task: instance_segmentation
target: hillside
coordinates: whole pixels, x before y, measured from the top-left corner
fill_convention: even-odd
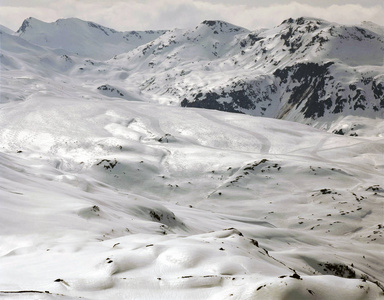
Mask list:
[[[141,90],[154,98],[168,99],[168,102],[179,103],[183,106],[214,109],[289,120],[309,124],[332,121],[341,116],[350,115],[365,116],[371,118],[383,118],[384,98],[384,79],[383,75],[384,39],[383,35],[362,27],[348,27],[316,19],[300,18],[296,20],[289,19],[273,29],[252,32],[218,21],[205,21],[193,30],[170,32],[150,43],[117,58],[116,64],[124,66],[133,73],[130,79],[140,86]],[[228,29],[220,31],[216,27]]]
[[[16,33],[16,34],[27,41],[40,46],[45,46],[54,49],[62,49],[74,55],[101,60],[109,59],[118,54],[129,51],[158,37],[165,33],[165,30],[134,31],[120,32],[113,29],[102,26],[93,22],[89,22],[74,18],[64,19],[60,19],[52,23],[46,23],[34,18],[27,18]]]
[[[365,23],[360,26],[346,26],[312,18],[287,19],[274,28],[252,31],[221,21],[205,21],[191,29],[178,29],[166,31],[128,32],[118,32],[100,25],[75,19],[64,19],[49,24],[30,18],[26,19],[16,35],[34,44],[61,55],[65,65],[56,57],[50,59],[52,66],[62,74],[64,67],[66,75],[78,77],[80,82],[87,81],[90,89],[97,89],[105,95],[123,98],[126,93],[139,99],[143,94],[146,99],[162,104],[213,109],[294,121],[329,130],[333,128],[339,132],[346,125],[342,118],[350,115],[372,119],[384,117],[384,36],[382,27],[372,23]]]
[[[77,19],[65,19],[50,24],[28,18],[17,33],[1,29],[0,128],[0,296],[6,299],[308,299],[372,300],[384,299],[383,233],[384,153],[382,27],[367,22],[359,26],[345,26],[311,18],[287,19],[275,28],[253,31],[221,21],[204,21],[193,28],[140,34],[145,42],[134,41],[130,44],[121,32]]]

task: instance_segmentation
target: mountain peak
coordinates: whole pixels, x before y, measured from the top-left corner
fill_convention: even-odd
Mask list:
[[[23,33],[25,32],[27,28],[31,26],[31,21],[36,19],[30,17],[26,19],[25,19],[22,24],[20,28],[17,31],[17,33]]]
[[[209,26],[216,26],[217,24],[221,25],[219,24],[225,23],[219,20],[205,20],[201,23]]]
[[[280,25],[285,24],[292,24],[301,25],[308,24],[312,24],[317,23],[315,24],[320,25],[328,23],[328,22],[324,20],[319,18],[309,17],[298,17],[300,18],[292,19],[294,18],[289,18],[283,21]]]
[[[200,25],[206,26],[212,30],[214,34],[222,33],[247,32],[248,30],[242,27],[237,26],[233,24],[224,21],[218,20],[204,20]]]
[[[76,18],[59,19],[54,22],[47,23],[31,17],[25,20],[16,34],[31,43],[41,46],[57,49],[61,49],[73,54],[90,58],[104,60],[109,59],[116,55],[129,51],[156,38],[164,33],[164,31],[126,32],[121,32],[98,24],[90,21],[86,21]]]
[[[50,23],[42,21],[32,17],[28,17],[30,18],[25,19],[20,27],[17,32],[19,34],[25,33],[29,29],[34,27],[35,31],[44,32],[52,30],[53,26],[58,27],[66,27],[71,26],[79,28],[79,26],[87,26],[94,28],[101,29],[106,35],[105,30],[114,33],[118,32],[114,30],[89,21],[85,21],[77,18],[62,18]]]

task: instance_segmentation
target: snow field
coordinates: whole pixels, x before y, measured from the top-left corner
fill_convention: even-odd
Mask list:
[[[186,90],[213,89],[256,74],[268,82],[260,91],[274,82],[263,71],[252,69],[254,58],[247,56],[237,62],[245,67],[243,74],[236,74],[232,54],[238,50],[236,44],[227,41],[246,39],[249,54],[253,51],[252,38],[247,30],[215,22],[213,28],[203,24],[190,31],[174,30],[152,42],[108,61],[97,61],[97,52],[80,55],[67,54],[66,49],[52,50],[43,45],[37,46],[2,31],[0,127],[0,296],[12,299],[244,299],[383,299],[383,259],[384,123],[382,119],[350,115],[315,120],[313,125],[329,132],[293,122],[217,111],[178,107],[179,96]],[[281,28],[258,32],[280,51],[284,42],[281,38],[272,38]],[[174,43],[180,37],[186,44],[189,38],[197,38],[201,43],[193,49]],[[114,34],[107,27],[96,28],[76,20],[88,30],[97,30],[108,41],[105,31]],[[167,60],[142,51],[147,47],[170,56]],[[202,60],[191,68],[192,61],[180,61],[196,52]],[[344,66],[337,72],[350,71],[339,80],[347,83],[354,71]],[[378,75],[381,69],[364,66],[358,70]],[[210,48],[212,39],[207,37],[209,30],[219,30],[214,35],[216,49]],[[168,69],[154,63],[171,61]],[[330,133],[342,129],[345,136]],[[318,24],[320,29],[333,24]],[[265,59],[260,48],[259,59]],[[136,56],[144,56],[143,60],[135,60]],[[279,51],[275,58],[284,58]],[[281,67],[290,62],[282,60]]]

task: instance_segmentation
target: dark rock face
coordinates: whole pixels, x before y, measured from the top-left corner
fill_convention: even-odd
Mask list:
[[[263,37],[259,37],[257,34],[251,33],[249,34],[248,34],[246,38],[240,41],[240,46],[243,48],[249,46],[254,46],[255,43],[263,39]]]
[[[355,78],[357,82],[347,84],[333,78],[333,67],[337,67],[334,62],[327,62],[322,64],[311,62],[293,64],[280,69],[276,69],[271,76],[262,77],[255,79],[244,79],[230,84],[230,88],[226,87],[219,87],[215,90],[193,92],[181,101],[181,107],[194,107],[221,110],[230,112],[247,113],[251,111],[253,115],[275,117],[284,119],[286,115],[292,112],[292,115],[301,115],[306,119],[316,120],[326,115],[368,110],[379,111],[384,107],[384,83],[376,79],[362,77],[357,73]],[[278,101],[281,105],[272,109],[274,101]]]
[[[344,135],[345,134],[342,129],[338,129],[340,130],[334,130],[332,133],[339,135]]]
[[[316,63],[300,63],[293,66],[290,66],[283,69],[277,69],[273,74],[280,79],[283,83],[287,83],[290,73],[292,74],[291,79],[301,82],[302,81],[308,81],[312,78],[325,75],[329,73],[328,67],[334,64],[330,62],[323,65],[320,65]]]
[[[201,23],[209,26],[213,26],[217,24],[216,23],[217,21],[206,20]]]
[[[302,42],[300,38],[295,38],[294,32],[292,27],[289,27],[288,32],[285,32],[287,33],[281,35],[281,39],[284,40],[284,46],[286,46],[291,54],[296,52],[302,45]]]
[[[96,89],[103,91],[107,91],[111,93],[116,93],[118,95],[123,97],[125,95],[122,92],[115,88],[111,86],[107,85],[104,85],[100,86]]]
[[[102,31],[105,35],[109,36],[108,32],[107,32],[106,28],[103,28],[105,27],[99,25],[92,22],[88,22],[88,26]],[[111,30],[109,31],[113,33],[117,31]]]
[[[26,30],[30,25],[29,20],[27,19],[25,20],[24,20],[21,26],[16,33],[24,33]]]
[[[242,29],[241,28],[219,20],[206,20],[201,23],[211,28],[212,29],[214,34],[219,34],[219,32],[226,32],[224,31],[233,32],[238,32]]]
[[[300,112],[304,114],[305,118],[311,118],[315,119],[324,116],[326,110],[330,110],[333,105],[333,101],[329,98],[324,99],[326,83],[333,79],[330,75],[329,68],[334,63],[330,62],[322,65],[315,63],[301,63],[281,69],[277,69],[273,74],[273,81],[280,83],[280,86],[271,85],[261,88],[263,78],[255,84],[240,82],[232,85],[229,91],[214,92],[210,91],[205,93],[200,91],[198,94],[192,95],[192,99],[184,98],[180,105],[184,107],[194,107],[221,110],[231,112],[242,112],[245,110],[258,110],[260,115],[264,115],[265,112],[271,104],[272,98],[277,96],[281,103],[288,102],[290,110],[300,108]],[[279,116],[279,111],[274,113]]]
[[[328,262],[323,264],[321,263],[318,264],[325,269],[322,270],[327,274],[332,274],[332,275],[344,278],[356,278],[356,273],[353,268],[348,266],[344,264],[336,263],[328,263]]]
[[[375,81],[373,81],[372,84],[372,88],[375,99],[381,100],[380,101],[380,108],[384,108],[384,82],[380,82],[378,83]]]
[[[306,50],[311,47],[317,44],[320,48],[328,41],[327,37],[322,36],[322,32],[315,34],[315,31],[319,29],[322,24],[321,20],[314,20],[302,18],[299,18],[295,20],[290,18],[291,19],[286,20],[281,24],[282,30],[280,34],[280,39],[283,40],[283,43],[286,48],[285,50],[288,50],[290,54],[294,54],[295,52],[300,51]],[[309,43],[305,41],[305,37],[309,34],[313,35],[312,39]]]
[[[243,106],[254,108],[254,105],[250,99],[243,93],[236,92],[236,95],[231,95],[236,97],[234,97],[231,102],[225,102],[221,103],[216,100],[227,96],[224,94],[220,95],[214,92],[209,92],[205,94],[199,93],[196,97],[194,102],[190,102],[185,98],[181,103],[181,107],[192,107],[201,108],[212,109],[231,112],[235,112],[240,113],[240,111],[235,107],[244,107]],[[231,92],[226,95],[230,96]]]
[[[302,63],[276,70],[274,74],[280,81],[283,85],[287,85],[284,92],[291,93],[287,102],[297,108],[303,103],[301,111],[304,114],[305,118],[313,118],[313,119],[324,116],[324,110],[332,108],[332,102],[331,98],[319,100],[324,97],[325,91],[325,85],[329,78],[329,67],[334,64],[330,62],[323,65],[320,65],[316,63]],[[292,84],[294,86],[291,91]]]
[[[210,91],[206,92],[200,91],[196,94],[192,94],[188,99],[184,98],[181,102],[181,106],[186,107],[192,107],[212,109],[231,112],[244,113],[244,110],[259,110],[262,116],[272,101],[270,97],[276,92],[276,87],[273,85],[261,86],[264,82],[265,78],[261,78],[258,80],[249,81],[241,80],[236,82],[232,82],[230,88],[224,87],[219,88],[219,91]]]

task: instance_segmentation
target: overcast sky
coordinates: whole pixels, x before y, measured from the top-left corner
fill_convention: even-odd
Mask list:
[[[52,22],[62,18],[74,17],[93,22],[122,31],[131,30],[190,28],[207,19],[220,19],[252,30],[262,27],[272,27],[278,25],[286,18],[303,16],[316,17],[344,24],[358,24],[365,20],[374,22],[384,26],[384,0],[298,0],[294,1],[284,0],[0,0],[0,24],[16,31],[21,25],[23,20],[31,16],[46,22]]]

